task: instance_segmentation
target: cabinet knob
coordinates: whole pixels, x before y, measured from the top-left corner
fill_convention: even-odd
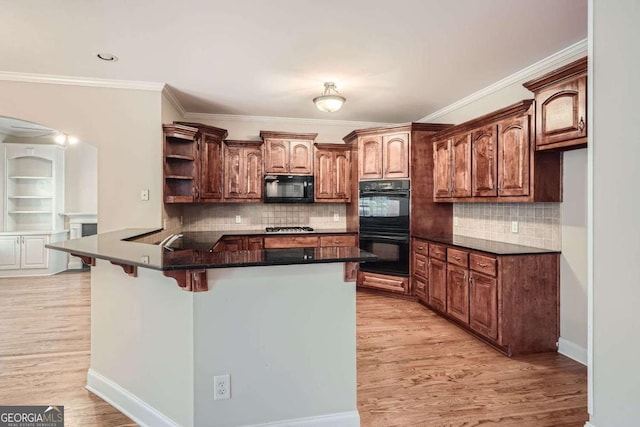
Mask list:
[[[582,117],[581,117],[578,124],[578,130],[582,132],[584,130],[585,126],[584,118]]]

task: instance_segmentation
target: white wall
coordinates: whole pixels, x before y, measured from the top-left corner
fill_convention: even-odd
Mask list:
[[[71,213],[97,213],[98,185],[98,172],[97,168],[98,158],[98,151],[96,147],[84,142],[78,142],[78,143],[67,147],[64,153],[65,159],[65,203],[64,212]]]
[[[586,149],[571,153],[565,153],[564,174],[564,190],[561,219],[562,234],[561,279],[561,352],[586,363],[587,315],[586,311],[587,297],[587,265],[586,250],[587,230],[585,216],[587,211],[586,188]],[[533,94],[521,85],[536,76],[528,76],[484,97],[443,114],[436,114],[435,122],[457,124],[491,112],[522,100],[533,98]],[[583,51],[568,57],[552,66],[540,70],[538,76],[585,56],[587,52]],[[459,206],[455,206],[455,211],[460,212]],[[447,110],[452,107],[446,107],[442,110]]]
[[[355,283],[343,283],[343,265],[339,263],[323,264],[235,268],[208,270],[210,291],[196,294],[194,298],[195,374],[195,425],[212,427],[249,425],[308,417],[349,413],[348,417],[327,425],[344,426],[357,426],[356,335]],[[231,374],[231,399],[214,401],[213,375]]]
[[[593,167],[590,171],[593,187],[593,235],[593,293],[593,349],[592,370],[593,400],[591,424],[596,427],[613,427],[634,426],[640,424],[640,375],[637,370],[640,357],[640,318],[639,314],[640,290],[640,234],[638,226],[640,215],[640,193],[637,186],[640,181],[640,134],[637,129],[640,88],[638,73],[640,66],[639,44],[640,38],[640,3],[636,0],[619,0],[615,1],[592,1],[593,92],[590,96],[593,101],[591,135]]]
[[[78,136],[83,141],[88,141],[98,149],[98,214],[99,230],[103,232],[128,227],[156,227],[161,225],[162,168],[158,166],[161,161],[161,92],[151,91],[72,86],[4,81],[0,81],[0,115],[31,121]],[[139,194],[141,189],[150,189],[150,201],[140,201]]]

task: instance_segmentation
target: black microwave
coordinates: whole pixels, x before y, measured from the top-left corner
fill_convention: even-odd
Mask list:
[[[266,175],[264,178],[264,186],[263,199],[265,203],[314,203],[314,176],[276,175]]]

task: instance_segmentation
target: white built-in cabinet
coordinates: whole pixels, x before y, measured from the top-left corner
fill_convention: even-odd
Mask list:
[[[66,266],[66,258],[64,254],[51,252],[44,246],[49,243],[65,240],[64,219],[61,215],[63,207],[64,169],[64,153],[60,147],[51,145],[29,144],[2,144],[2,179],[3,227],[0,231],[0,277],[52,274],[64,270]]]

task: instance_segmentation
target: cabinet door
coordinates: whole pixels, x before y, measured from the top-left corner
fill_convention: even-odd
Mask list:
[[[482,128],[472,133],[472,197],[484,197],[497,196],[497,128],[495,125]]]
[[[586,75],[560,83],[540,92],[536,96],[536,102],[538,107],[537,116],[537,125],[536,146],[543,146],[560,142],[587,137],[586,114]]]
[[[281,237],[277,236],[269,236],[264,238],[264,249],[291,248],[296,248],[317,247],[319,242],[318,236],[285,236]]]
[[[270,174],[285,174],[289,173],[289,141],[268,139],[265,142],[265,173]]]
[[[429,277],[428,300],[429,306],[439,311],[444,312],[446,311],[447,294],[447,271],[445,262],[430,257],[429,262]]]
[[[261,237],[248,237],[247,240],[247,250],[262,250],[264,245],[263,242],[263,238]]]
[[[315,168],[315,199],[332,199],[334,196],[334,187],[333,182],[335,178],[333,169],[335,156],[333,152],[326,150],[318,150],[316,153]]]
[[[452,187],[452,197],[471,197],[471,135],[467,133],[468,134],[458,135],[452,138],[451,145]]]
[[[434,198],[449,198],[451,195],[451,171],[450,140],[434,142],[434,193]]]
[[[412,274],[420,276],[426,278],[428,274],[428,265],[427,267],[428,261],[425,255],[421,254],[414,250],[412,258],[413,266]]]
[[[20,236],[0,236],[0,270],[20,269]]]
[[[452,317],[465,323],[468,324],[469,320],[469,301],[468,270],[465,268],[449,264],[447,267],[447,314]]]
[[[201,142],[201,157],[200,180],[199,197],[200,201],[218,201],[222,199],[223,193],[223,168],[222,141],[218,136],[210,135],[205,133],[202,137]]]
[[[497,340],[498,328],[497,280],[495,278],[483,275],[472,271],[470,278],[470,296],[469,309],[470,325],[473,330],[493,340]]]
[[[38,268],[48,268],[48,249],[44,248],[48,241],[48,236],[22,236],[21,263],[21,268],[25,269]]]
[[[236,237],[226,237],[223,239],[224,243],[224,250],[228,252],[232,252],[244,250],[245,246],[245,242],[247,238],[242,236]]]
[[[262,199],[263,179],[263,174],[262,167],[263,161],[262,154],[262,150],[258,148],[245,148],[243,151],[242,161],[243,165],[243,175],[244,185],[243,198],[248,199]]]
[[[382,161],[383,145],[381,136],[366,136],[359,143],[360,179],[369,179],[382,178]]]
[[[224,197],[228,199],[237,199],[243,197],[243,193],[244,171],[242,155],[242,149],[235,147],[227,147],[225,151],[225,186]]]
[[[311,141],[296,141],[294,140],[289,142],[290,147],[289,173],[303,175],[311,175],[313,172],[313,160],[312,145]]]
[[[406,278],[359,271],[357,281],[357,286],[362,287],[400,294],[408,295],[408,279]]]
[[[502,121],[498,125],[498,196],[525,196],[529,194],[530,178],[530,136],[529,127],[530,115]]]
[[[334,160],[335,170],[333,184],[334,198],[336,201],[349,202],[351,201],[351,153],[347,150],[342,151],[338,151],[335,153]]]
[[[412,278],[413,289],[414,293],[420,301],[427,302],[428,288],[427,280],[416,276]]]
[[[383,178],[409,178],[409,133],[402,133],[391,135],[383,136],[383,154],[382,158],[383,162]]]

